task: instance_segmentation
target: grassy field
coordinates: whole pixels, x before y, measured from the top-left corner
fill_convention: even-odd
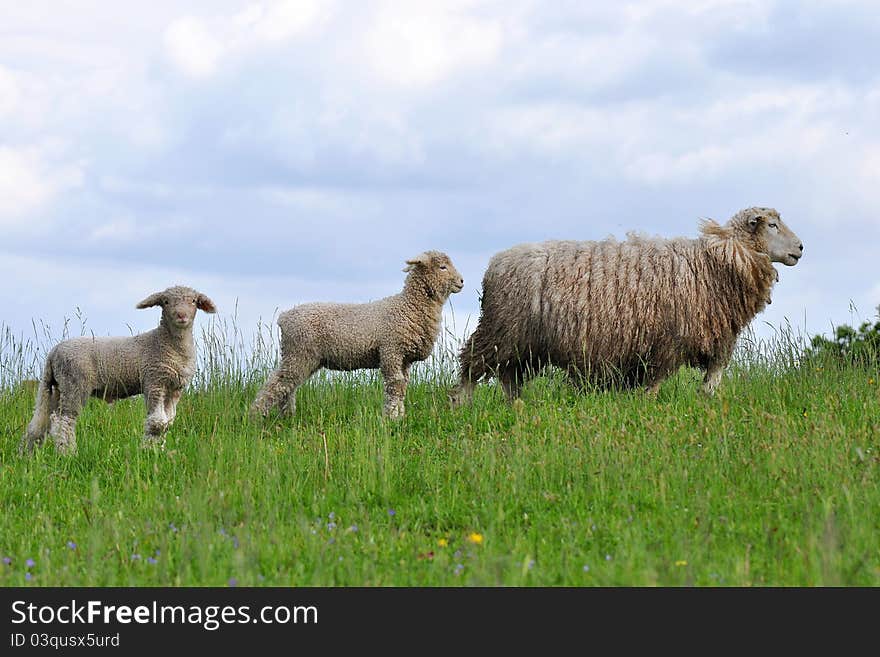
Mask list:
[[[321,377],[299,391],[297,418],[252,424],[245,415],[259,383],[223,344],[212,373],[184,396],[165,451],[140,449],[144,407],[140,397],[110,406],[93,399],[79,418],[77,456],[65,459],[46,446],[29,459],[17,457],[17,443],[33,410],[33,389],[9,381],[37,356],[8,338],[0,355],[8,377],[0,392],[0,585],[374,586],[617,586],[622,585],[699,586],[880,585],[880,401],[877,371],[825,365],[774,367],[758,364],[733,366],[713,399],[700,395],[698,373],[684,370],[664,384],[657,398],[638,392],[577,393],[553,377],[530,383],[521,401],[508,405],[495,385],[480,386],[472,406],[451,411],[446,404],[447,375],[426,370],[408,394],[407,417],[397,425],[381,420],[381,387],[376,376]]]

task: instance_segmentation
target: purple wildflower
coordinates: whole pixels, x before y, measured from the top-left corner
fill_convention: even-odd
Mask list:
[[[9,556],[3,558],[3,563],[8,566],[9,565],[13,562],[12,561],[11,557],[7,557]]]
[[[175,533],[179,531],[175,524],[172,522],[170,524],[169,522],[169,527],[173,533],[174,531]]]
[[[334,512],[330,512],[328,515],[328,519],[331,521],[335,520],[335,516],[336,517]]]
[[[329,522],[327,525],[327,529],[328,531],[332,531],[336,529],[337,526],[335,522]]]
[[[31,580],[32,578],[32,573],[28,572],[26,572],[25,575],[25,579],[27,580]]]
[[[589,572],[590,570],[590,569],[589,565],[584,565],[583,568],[583,572]]]
[[[396,510],[392,508],[390,509],[388,509],[388,514],[390,517],[394,517],[396,514]]]
[[[237,536],[233,536],[232,539],[234,549],[238,549],[240,545],[239,538],[238,540]]]
[[[237,587],[238,585],[238,581],[237,579],[233,577],[228,580],[228,586],[231,587]]]
[[[157,559],[156,559],[153,557],[149,557],[145,560],[150,564],[154,564],[158,563]]]
[[[606,561],[610,561],[612,560],[612,556],[608,554],[606,554],[605,559]]]
[[[350,532],[351,532],[355,533],[359,531],[359,529],[357,525],[355,523],[348,528],[349,533]]]
[[[463,564],[458,563],[455,567],[453,572],[456,576],[461,574],[461,573],[464,569],[464,568]]]
[[[67,547],[72,550],[74,550],[77,548],[77,544],[76,543],[72,541],[68,541],[67,543]]]
[[[141,555],[136,553],[131,555],[131,560],[134,561],[139,560],[141,559]]]
[[[25,564],[27,568],[31,568],[35,566],[35,562],[32,558],[28,558],[25,563]]]

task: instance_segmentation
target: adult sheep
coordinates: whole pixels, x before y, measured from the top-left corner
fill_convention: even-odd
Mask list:
[[[705,370],[704,390],[712,395],[729,360],[739,333],[770,301],[770,292],[778,277],[772,261],[794,266],[803,254],[803,244],[772,208],[752,207],[737,212],[724,226],[708,219],[701,222],[699,238],[651,238],[630,234],[626,241],[554,241],[516,246],[493,256],[484,276],[479,325],[460,351],[460,384],[452,395],[453,405],[468,401],[478,380],[496,375],[509,399],[517,397],[524,382],[547,364],[565,368],[573,380],[602,386],[645,387],[652,392],[683,364]]]

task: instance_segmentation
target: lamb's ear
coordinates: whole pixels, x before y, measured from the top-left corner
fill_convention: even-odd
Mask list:
[[[216,313],[216,307],[212,300],[204,294],[199,293],[197,300],[197,308],[207,313]]]
[[[430,254],[426,252],[419,255],[412,259],[406,261],[407,267],[402,271],[407,272],[413,270],[417,266],[422,265],[420,266],[426,267],[430,264],[431,258]]]
[[[164,305],[166,301],[166,297],[164,292],[158,292],[152,294],[140,302],[136,306],[137,309],[143,309],[151,307]]]
[[[762,222],[766,221],[765,217],[760,214],[756,214],[749,218],[748,223],[749,230],[752,232],[756,231],[761,223]]]

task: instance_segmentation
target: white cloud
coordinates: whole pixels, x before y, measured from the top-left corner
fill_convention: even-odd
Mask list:
[[[380,77],[397,84],[419,86],[432,84],[460,70],[472,71],[490,64],[495,60],[502,46],[503,32],[499,21],[470,15],[465,11],[472,2],[409,2],[389,1],[382,3],[365,40],[366,51],[373,68]]]
[[[165,30],[164,39],[166,51],[173,64],[185,75],[195,78],[207,78],[217,73],[223,61],[263,46],[276,44],[301,36],[314,29],[332,15],[335,5],[331,2],[316,0],[275,0],[270,2],[252,3],[236,14],[202,17],[186,16],[175,19]]]
[[[21,93],[18,82],[12,72],[0,65],[0,117],[6,117],[10,116],[15,112],[19,105],[21,97]]]
[[[333,3],[320,0],[282,0],[274,2],[252,4],[231,19],[233,25],[237,32],[236,37],[239,41],[253,40],[274,43],[284,41],[307,31],[331,15],[334,8]]]
[[[168,54],[173,62],[183,73],[192,77],[207,77],[216,71],[223,49],[223,45],[210,31],[206,24],[200,19],[193,17],[183,17],[172,22],[165,31],[164,39]]]
[[[58,195],[63,192],[81,185],[83,181],[83,163],[71,162],[52,162],[53,152],[58,149],[53,143],[35,147],[17,148],[6,146],[0,146],[0,225],[14,225],[31,213],[46,206]]]

